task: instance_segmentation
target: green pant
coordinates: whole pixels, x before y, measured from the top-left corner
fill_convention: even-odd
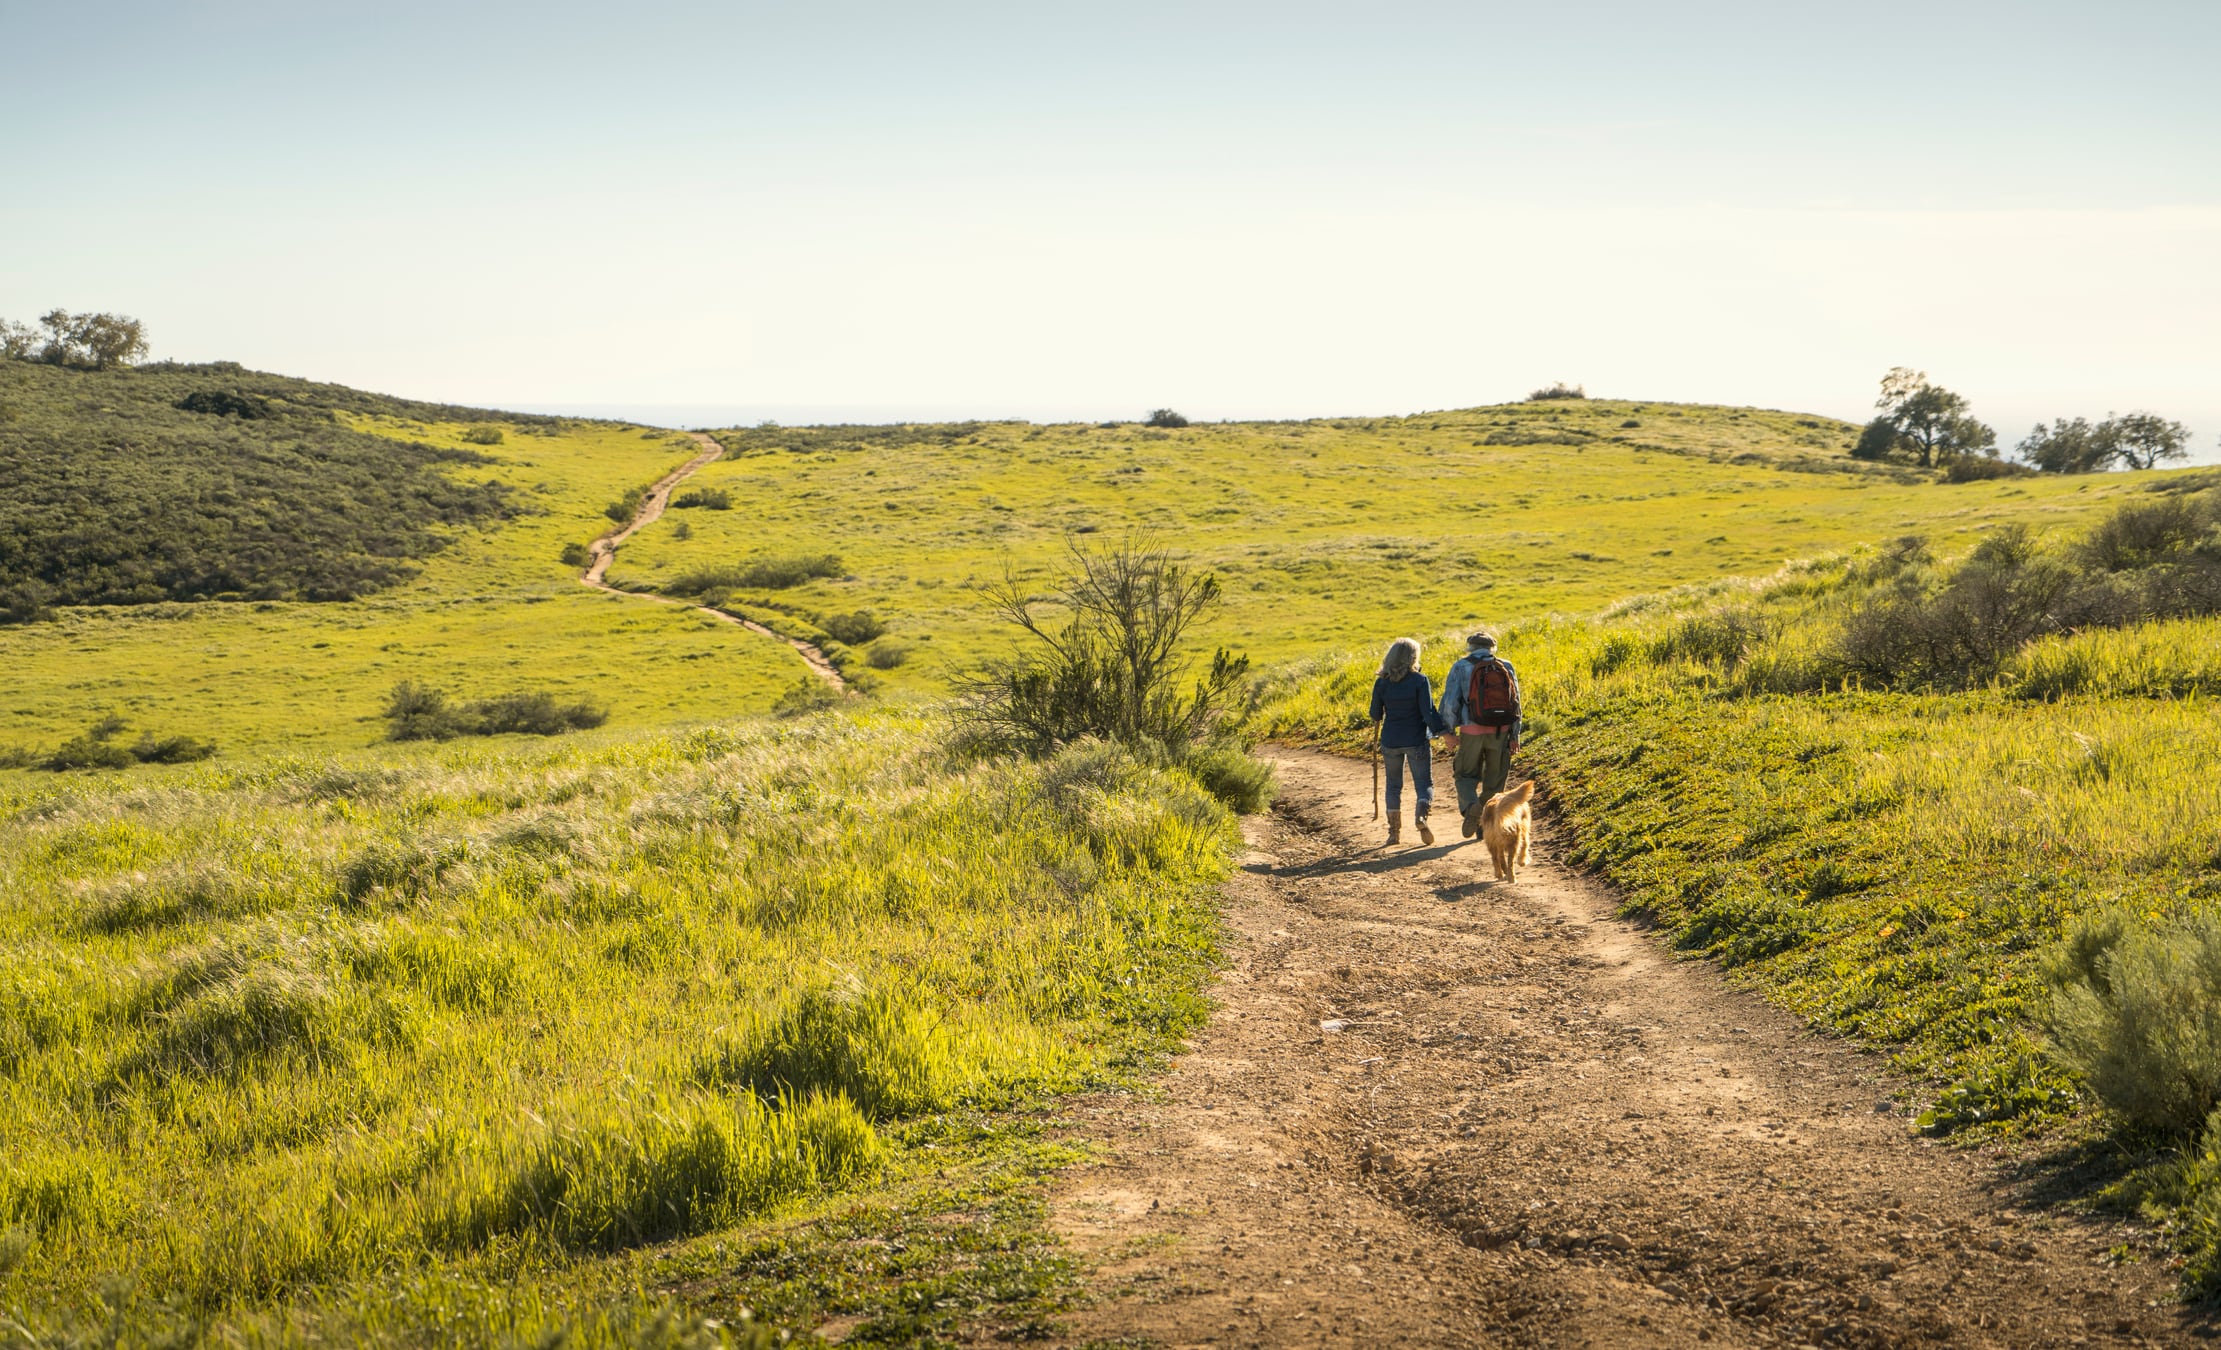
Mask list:
[[[1481,735],[1460,733],[1453,763],[1453,774],[1462,813],[1469,813],[1503,790],[1507,778],[1512,747],[1510,735],[1508,731]]]

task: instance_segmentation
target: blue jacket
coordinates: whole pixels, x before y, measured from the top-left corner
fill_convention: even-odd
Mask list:
[[[1470,654],[1455,663],[1446,677],[1439,714],[1440,721],[1453,730],[1473,720],[1467,707],[1475,656]],[[1523,718],[1512,728],[1514,741],[1519,740],[1525,722]],[[1516,671],[1512,674],[1514,697],[1519,697]],[[1511,662],[1498,657],[1507,670],[1512,670]]]
[[[1380,744],[1385,748],[1426,745],[1431,737],[1445,732],[1435,705],[1429,680],[1423,673],[1414,670],[1395,682],[1376,676],[1368,721],[1379,722],[1385,717]]]

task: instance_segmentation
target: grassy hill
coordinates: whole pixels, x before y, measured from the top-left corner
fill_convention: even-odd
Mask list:
[[[1044,572],[1067,542],[1150,528],[1222,575],[1229,596],[1210,633],[1271,664],[1394,633],[1597,606],[1636,590],[1769,570],[1788,560],[1918,529],[1950,546],[2001,520],[2069,518],[2119,489],[2109,478],[1945,484],[1847,459],[1853,428],[1821,418],[1745,409],[1592,401],[1517,405],[1396,418],[1189,427],[979,424],[879,428],[749,429],[722,433],[731,453],[686,485],[729,506],[675,509],[624,547],[609,575],[617,585],[716,595],[777,629],[824,642],[860,611],[887,629],[870,654],[886,693],[933,696],[956,671],[1004,643],[969,583]],[[404,678],[479,697],[525,687],[604,700],[616,725],[642,727],[761,711],[806,671],[790,650],[682,611],[584,591],[562,553],[608,527],[603,508],[684,462],[693,446],[667,433],[603,423],[502,418],[227,371],[38,372],[37,378],[73,381],[75,432],[41,434],[106,474],[120,474],[107,418],[217,384],[299,412],[320,410],[347,446],[403,447],[426,467],[460,488],[499,488],[500,511],[471,524],[409,526],[437,544],[404,580],[344,605],[273,599],[62,609],[60,622],[0,629],[14,684],[0,746],[50,745],[111,712],[146,730],[200,736],[237,751],[337,748],[374,741],[387,691]],[[271,422],[179,413],[242,453]],[[790,572],[799,585],[748,586],[751,574]]]
[[[1185,427],[994,424],[722,431],[732,455],[700,473],[696,486],[728,496],[732,510],[675,510],[628,546],[610,573],[616,584],[683,592],[769,560],[832,552],[841,571],[778,589],[733,587],[733,603],[771,620],[872,612],[908,654],[888,676],[895,688],[928,691],[1001,640],[968,585],[1000,577],[1006,563],[1027,577],[1044,575],[1072,536],[1090,540],[1144,527],[1221,575],[1228,599],[1211,632],[1268,665],[1402,632],[1433,633],[1451,624],[1593,608],[1635,591],[1774,569],[1784,561],[1917,529],[1949,546],[2000,520],[2070,518],[2117,485],[2088,477],[1947,485],[1848,459],[1856,428],[1826,419],[1759,410],[1594,400],[1519,404],[1392,418]]]
[[[11,487],[0,503],[0,592],[67,605],[239,599],[343,600],[377,591],[416,574],[416,562],[442,548],[452,527],[492,521],[508,513],[508,491],[499,482],[462,480],[445,469],[484,461],[471,451],[367,434],[347,425],[348,412],[416,416],[443,410],[225,367],[171,365],[101,373],[23,361],[0,362],[0,475]],[[548,431],[556,424],[538,419],[520,430]]]
[[[1018,1334],[1052,1305],[1061,1258],[1027,1199],[1027,1179],[1062,1159],[1026,1111],[1049,1094],[1130,1075],[1194,1024],[1216,936],[1210,906],[1236,841],[1227,812],[1184,773],[1086,749],[1028,765],[968,761],[922,703],[1006,640],[967,583],[1046,573],[1066,544],[1149,528],[1228,583],[1211,631],[1273,671],[1259,728],[1351,745],[1370,661],[1388,636],[1507,625],[1539,715],[1532,757],[1595,863],[1682,939],[1816,1020],[1889,1044],[1937,1085],[1936,1126],[2053,1119],[2083,1086],[2027,1029],[2044,954],[2085,913],[2190,914],[2211,902],[2211,721],[2213,621],[2169,616],[2034,642],[1973,679],[1876,679],[1842,640],[1868,608],[1952,595],[1960,557],[2031,526],[2083,596],[2166,598],[2158,564],[2101,565],[2069,544],[2122,504],[2200,495],[2194,476],[2129,475],[1951,484],[1849,461],[1850,426],[1784,412],[1601,401],[1481,408],[1403,418],[1192,427],[969,425],[735,430],[677,507],[618,553],[613,581],[719,601],[791,633],[843,643],[890,697],[794,724],[754,720],[804,668],[786,645],[664,605],[583,589],[565,555],[609,526],[605,509],[693,456],[694,443],[662,430],[421,406],[224,368],[41,372],[31,453],[56,511],[82,509],[68,483],[117,482],[117,516],[195,483],[204,543],[270,525],[288,492],[370,493],[283,536],[294,555],[328,542],[394,569],[342,602],[272,572],[210,599],[61,606],[54,621],[0,627],[11,687],[0,743],[52,743],[103,715],[222,742],[217,761],[101,776],[0,772],[0,1303],[52,1338],[114,1324],[148,1341],[181,1324],[239,1342],[752,1344],[742,1306],[794,1325],[859,1317],[858,1339],[914,1340],[988,1307]],[[378,746],[378,708],[402,678],[480,696],[522,687],[607,702],[612,725],[559,742]],[[176,408],[216,384],[271,417]],[[170,466],[143,478],[132,445]]]
[[[246,754],[368,745],[383,731],[376,717],[394,683],[407,678],[470,696],[530,689],[602,701],[619,723],[638,727],[760,710],[806,669],[790,650],[693,615],[584,590],[562,554],[611,526],[603,508],[690,459],[699,447],[669,431],[431,406],[215,366],[92,373],[0,361],[6,401],[26,411],[0,429],[0,443],[30,461],[69,466],[48,472],[33,542],[58,532],[112,539],[145,534],[137,558],[240,553],[241,589],[219,600],[59,608],[56,622],[0,627],[0,654],[12,672],[0,746],[51,746],[111,712],[141,729],[212,738],[227,751]],[[337,531],[370,531],[419,551],[378,553],[383,585],[344,603],[253,596],[264,587],[290,598],[300,591],[284,569],[254,571],[255,541],[278,540],[280,559],[345,554],[346,539],[292,518],[301,510],[327,513]],[[364,481],[399,474],[431,497],[494,504],[468,520],[445,519],[405,493],[373,502],[384,523],[367,520],[357,493]],[[173,402],[211,388],[266,401],[275,411],[267,419],[184,413]],[[143,514],[143,502],[175,491],[205,502],[218,493],[217,514],[183,521]],[[161,473],[144,463],[147,447],[161,448]]]

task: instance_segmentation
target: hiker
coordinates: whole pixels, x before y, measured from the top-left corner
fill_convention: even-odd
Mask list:
[[[1468,636],[1468,654],[1452,667],[1446,679],[1439,720],[1456,731],[1453,775],[1463,818],[1462,836],[1470,839],[1478,833],[1481,809],[1504,788],[1511,758],[1519,746],[1522,725],[1519,685],[1511,664],[1496,655],[1496,637],[1485,629]]]
[[[1401,793],[1407,764],[1410,770],[1416,802],[1415,823],[1423,844],[1435,842],[1428,821],[1432,798],[1431,739],[1447,730],[1434,701],[1429,680],[1418,668],[1422,648],[1416,640],[1400,637],[1389,646],[1373,689],[1369,719],[1377,727],[1377,747],[1387,776],[1388,845],[1401,842]]]

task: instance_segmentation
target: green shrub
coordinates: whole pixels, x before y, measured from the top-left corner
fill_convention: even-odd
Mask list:
[[[591,560],[590,548],[585,544],[573,542],[564,545],[561,552],[560,561],[564,566],[574,568],[584,568]]]
[[[885,624],[867,611],[859,610],[850,613],[828,615],[820,620],[818,626],[829,636],[844,644],[861,647],[887,632]]]
[[[46,756],[42,767],[54,771],[129,768],[137,762],[126,748],[84,734],[64,742]]]
[[[196,761],[212,757],[217,752],[214,743],[183,735],[157,737],[150,733],[144,733],[130,748],[130,755],[140,763],[176,764]]]
[[[717,589],[789,589],[814,579],[837,577],[843,574],[843,564],[838,555],[820,554],[762,559],[746,564],[706,568],[677,577],[663,587],[666,593],[678,595],[700,595]]]
[[[2082,1074],[2101,1101],[2135,1127],[2181,1136],[2198,1129],[2221,1101],[2221,918],[2207,913],[2157,928],[2139,926],[2128,916],[2113,911],[2084,921],[2073,930],[2047,972],[2054,991],[2045,1024],[2062,1060]]]
[[[628,524],[638,513],[646,497],[646,489],[636,488],[606,506],[604,510],[605,517],[621,525]]]
[[[48,603],[52,591],[43,583],[33,580],[0,586],[0,623],[13,624],[27,624],[51,619],[53,615]]]
[[[681,493],[673,499],[671,505],[678,509],[704,509],[722,511],[731,509],[732,502],[729,491],[719,489],[697,488]]]
[[[1533,391],[1528,395],[1528,401],[1584,400],[1588,398],[1582,385],[1568,385],[1561,381]]]
[[[814,674],[802,676],[781,693],[773,705],[772,711],[775,716],[786,718],[796,717],[830,708],[840,702],[840,694],[824,679]]]
[[[2024,464],[1987,455],[1977,454],[1962,454],[1951,460],[1944,473],[1944,481],[1950,483],[1962,483],[1994,480],[2014,477],[2031,476],[2037,471]]]
[[[507,734],[553,735],[600,726],[607,720],[607,710],[587,699],[563,704],[547,691],[521,691],[459,705],[452,704],[444,691],[405,680],[395,685],[383,715],[388,724],[387,740],[449,740],[456,737]]]
[[[498,428],[488,425],[481,424],[470,427],[461,433],[460,439],[466,443],[478,445],[494,445],[503,444],[505,434]]]
[[[883,670],[894,669],[906,663],[912,653],[910,646],[899,639],[887,637],[872,643],[866,654],[866,662],[872,669]]]
[[[1144,424],[1149,427],[1175,429],[1190,426],[1190,420],[1171,408],[1160,408],[1151,411]]]
[[[1272,765],[1254,758],[1237,745],[1225,744],[1202,749],[1189,754],[1180,766],[1230,809],[1244,816],[1267,810],[1277,795],[1276,771]]]
[[[178,400],[174,406],[183,411],[207,415],[228,416],[248,420],[264,419],[273,415],[273,409],[268,399],[230,391],[195,391]]]

